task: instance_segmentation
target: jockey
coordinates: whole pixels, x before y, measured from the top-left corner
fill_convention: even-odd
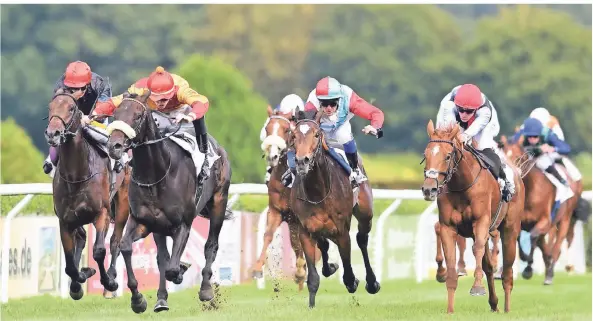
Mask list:
[[[305,111],[317,111],[323,113],[320,126],[325,133],[328,145],[343,148],[349,164],[352,169],[350,176],[351,183],[354,189],[367,178],[359,171],[358,164],[358,159],[357,146],[352,133],[350,121],[355,115],[368,120],[372,123],[361,130],[366,134],[372,134],[379,138],[383,136],[382,128],[384,120],[384,115],[381,110],[366,101],[356,94],[349,86],[341,84],[334,78],[328,76],[319,80],[315,88],[310,93],[305,107]],[[291,156],[289,153],[289,169],[283,176],[283,182],[287,185],[291,183],[292,177],[296,171],[294,152]]]
[[[567,182],[558,172],[554,165],[555,161],[564,155],[568,154],[571,149],[569,145],[557,137],[557,135],[535,118],[527,118],[524,122],[522,132],[525,137],[523,145],[526,149],[531,149],[534,153],[537,159],[536,166],[541,169],[553,175],[560,182],[566,186],[568,186]]]
[[[188,114],[182,113],[177,113],[174,123],[184,122],[192,122],[194,127],[199,149],[205,156],[199,179],[200,185],[209,175],[209,167],[207,154],[208,148],[208,137],[204,117],[209,107],[209,102],[207,98],[189,87],[189,83],[184,79],[178,75],[167,72],[164,68],[159,66],[152,72],[148,78],[142,78],[128,88],[128,93],[142,94],[147,87],[151,92],[150,98],[146,104],[150,109],[157,110],[166,113],[173,113],[188,105],[192,108]],[[97,107],[93,113],[97,115],[113,115],[114,110],[120,105],[123,99],[123,94],[111,98],[108,103]]]
[[[506,164],[505,157],[497,146],[494,137],[499,134],[500,127],[497,116],[497,113],[492,103],[481,91],[476,85],[470,84],[465,84],[456,87],[442,99],[437,116],[437,129],[452,123],[458,123],[463,130],[461,136],[464,143],[471,143],[473,137],[477,142],[477,149],[492,158],[494,153],[500,158],[501,164],[501,170],[499,174],[499,184],[501,188],[502,199],[506,202],[510,202],[515,192],[515,188],[512,168]]]
[[[564,133],[560,126],[559,122],[557,118],[551,115],[547,109],[542,107],[538,107],[533,110],[530,115],[530,118],[534,118],[540,121],[543,126],[547,128],[553,133],[557,136],[557,138],[564,142],[565,140]],[[572,162],[569,158],[563,155],[558,155],[555,157],[555,161],[562,164],[567,170],[569,174],[574,181],[578,181],[582,179],[582,175],[576,166]],[[516,142],[523,133],[524,124],[520,127],[520,131],[515,134],[514,139]]]
[[[285,115],[288,114],[294,116],[297,108],[298,107],[300,111],[305,109],[304,103],[301,97],[295,94],[289,94],[282,99],[280,104],[274,109]],[[260,140],[263,142],[266,137],[266,131],[265,129],[269,121],[269,117],[265,123],[261,130],[260,135]],[[271,176],[272,167],[267,164],[265,179],[265,183],[268,184]],[[288,149],[287,153],[288,153],[289,164],[294,161],[295,154],[293,150]],[[294,167],[294,163],[292,163],[292,167]]]
[[[99,105],[106,102],[111,98],[112,90],[111,85],[108,80],[93,72],[87,63],[80,61],[75,61],[68,65],[65,72],[55,84],[53,92],[54,96],[59,89],[63,89],[65,93],[72,94],[76,94],[83,92],[82,96],[78,100],[78,107],[83,114],[82,123],[89,124],[88,116],[95,105]],[[49,155],[45,160],[43,166],[43,170],[45,174],[49,174],[53,177],[51,173],[58,161],[58,153],[56,147],[49,147]]]

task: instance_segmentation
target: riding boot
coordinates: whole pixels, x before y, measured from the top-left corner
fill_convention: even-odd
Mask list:
[[[287,156],[288,168],[286,172],[281,176],[281,180],[282,184],[286,187],[290,187],[293,182],[293,179],[296,175],[295,153],[295,151],[290,149],[289,149],[287,152]]]
[[[557,170],[554,165],[550,165],[549,167],[545,169],[545,171],[551,174],[562,184],[566,186],[569,186],[567,181],[563,178]]]
[[[50,174],[50,172],[57,166],[58,158],[59,160],[59,155],[57,147],[50,146],[49,150],[49,154],[47,158],[45,160],[43,164],[43,170],[45,174]]]
[[[506,176],[505,169],[504,171],[505,164],[501,164],[500,168],[499,177],[499,178],[503,179],[505,184],[502,191],[502,197],[504,202],[510,202],[513,196],[512,193],[511,188],[511,184]]]
[[[348,162],[352,170],[350,177],[352,188],[355,188],[359,186],[359,182],[358,181],[360,177],[360,174],[358,168],[358,156],[357,152],[353,152],[355,153],[345,153],[348,160]]]
[[[204,117],[194,120],[193,123],[196,135],[196,138],[198,142],[198,147],[200,152],[204,154],[204,160],[198,180],[198,184],[200,184],[206,180],[209,176],[209,172],[208,151],[208,136],[205,123]]]

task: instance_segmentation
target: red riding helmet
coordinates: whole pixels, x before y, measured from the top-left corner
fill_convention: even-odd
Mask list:
[[[176,93],[177,86],[175,86],[174,80],[171,74],[165,71],[163,67],[159,66],[149,77],[147,82],[147,86],[150,90],[151,94],[150,98],[154,101],[157,101],[163,99],[171,99]]]
[[[458,90],[455,96],[454,100],[454,104],[462,108],[471,109],[476,109],[482,106],[484,103],[481,91],[476,85],[470,84],[463,84]]]
[[[69,64],[66,69],[64,81],[64,85],[71,88],[80,88],[84,87],[90,83],[92,78],[92,73],[90,68],[87,63],[80,61],[76,61]]]

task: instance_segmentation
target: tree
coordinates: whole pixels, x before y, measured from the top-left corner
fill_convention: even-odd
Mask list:
[[[12,118],[8,119],[0,123],[1,130],[0,151],[0,156],[1,172],[0,183],[5,184],[49,182],[50,180],[48,176],[44,174],[41,167],[44,157],[35,147],[32,143],[31,139],[27,134]]]
[[[267,106],[266,102],[259,94],[255,93],[249,80],[232,66],[215,57],[206,57],[199,55],[194,55],[179,67],[176,73],[185,78],[189,82],[190,86],[208,98],[210,102],[209,110],[206,115],[206,120],[208,131],[228,152],[233,172],[232,177],[232,183],[247,182],[262,182],[265,169],[265,165],[261,158],[259,135],[260,130],[267,116],[265,107]]]

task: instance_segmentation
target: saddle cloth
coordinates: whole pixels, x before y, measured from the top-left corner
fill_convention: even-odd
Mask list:
[[[556,188],[556,192],[555,201],[562,203],[575,195],[571,188],[564,185],[557,180],[552,174],[542,171],[545,175]],[[554,164],[560,175],[565,179],[567,179],[564,171],[560,168],[559,164]]]
[[[194,163],[196,170],[196,177],[200,174],[203,164],[205,157],[205,155],[199,151],[198,145],[195,137],[185,132],[184,133],[169,136],[169,138],[183,149],[189,153]],[[208,141],[208,150],[207,155],[209,163],[208,171],[211,169],[215,161],[221,157],[215,153],[210,141]]]

